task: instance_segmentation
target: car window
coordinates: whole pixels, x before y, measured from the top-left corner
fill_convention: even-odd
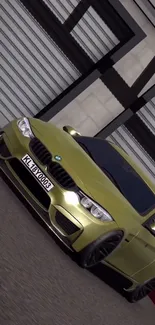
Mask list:
[[[139,214],[143,215],[155,207],[155,196],[154,194],[144,181],[128,162],[123,158],[119,152],[113,148],[111,144],[104,140],[98,138],[82,137],[75,137],[75,139],[78,143],[90,156],[100,168],[106,175],[115,185],[129,202],[137,211]]]

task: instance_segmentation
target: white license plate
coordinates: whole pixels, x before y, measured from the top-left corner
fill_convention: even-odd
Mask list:
[[[31,157],[27,154],[22,158],[22,161],[26,166],[33,174],[41,184],[46,190],[48,193],[54,186],[51,182],[39,168],[34,162]]]

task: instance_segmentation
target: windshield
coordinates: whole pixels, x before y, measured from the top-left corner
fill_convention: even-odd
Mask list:
[[[101,169],[106,175],[115,185],[129,202],[137,211],[139,213],[143,215],[155,207],[155,195],[150,189],[144,181],[131,166],[107,141],[97,138],[96,138],[78,136],[74,138],[78,143],[89,155],[93,160]]]

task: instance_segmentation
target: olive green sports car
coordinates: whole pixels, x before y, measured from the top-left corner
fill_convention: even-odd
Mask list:
[[[128,281],[128,287],[124,288],[125,293],[130,301],[134,302],[142,298],[155,288],[155,186],[123,150],[117,146],[102,139],[82,136],[75,130],[68,126],[60,129],[53,125],[36,119],[23,117],[8,124],[0,133],[0,165],[1,169],[17,188],[48,226],[66,246],[76,253],[77,259],[82,267],[88,268],[102,262],[124,276]]]

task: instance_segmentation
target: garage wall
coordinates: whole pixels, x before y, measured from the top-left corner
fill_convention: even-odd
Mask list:
[[[1,24],[2,34],[1,38],[2,44],[2,56],[1,60],[2,66],[1,78],[2,90],[0,111],[4,118],[1,117],[0,122],[0,128],[4,124],[4,120],[9,121],[22,115],[31,116],[35,115],[40,110],[46,106],[49,102],[57,96],[80,76],[79,72],[40,26],[25,8],[19,0],[2,0],[0,5],[1,11]]]
[[[78,23],[74,28],[71,33],[71,34],[78,43],[84,50],[92,60],[95,63],[99,60],[111,50],[120,42],[117,38],[108,27],[105,23],[91,6],[90,6],[86,13],[83,16]]]
[[[151,87],[155,85],[155,72],[154,74],[145,86],[141,91],[138,96],[139,97],[149,90]]]
[[[105,126],[119,114],[125,109],[122,106],[100,79],[98,79],[93,83],[74,100],[69,104],[60,112],[51,119],[51,122],[55,124],[60,127],[64,125],[71,125],[79,130],[83,135],[87,135],[94,136],[99,130]]]
[[[155,4],[154,0],[134,0],[134,2],[138,5],[140,9],[145,15],[148,19],[153,25],[155,28]]]
[[[60,126],[67,124],[71,124],[79,129],[82,133],[93,136],[107,125],[125,109],[122,106],[107,88],[100,79],[98,79],[59,113],[50,121]],[[154,28],[148,20],[142,13],[133,0],[121,0],[122,3],[131,15],[144,31],[146,33],[147,37],[136,46],[113,66],[129,86],[131,86],[143,71],[154,56],[155,54],[155,37]],[[155,83],[155,76],[152,79],[141,93]]]
[[[120,42],[114,34],[93,8],[90,6],[86,12],[75,26],[70,33],[77,42],[83,49],[92,60],[95,63],[116,46]],[[80,2],[80,0],[68,0],[64,2],[63,0],[51,1],[53,0],[43,0],[49,8],[57,17],[62,23],[66,23],[65,22],[69,16]]]
[[[146,125],[153,134],[155,135],[155,96],[153,99],[142,108],[141,108],[137,114]]]
[[[141,11],[133,0],[121,0],[122,3],[126,10],[131,14],[134,19],[144,31],[146,33],[147,37],[143,40],[127,54],[118,62],[114,65],[115,68],[130,87],[132,85],[155,55],[155,33],[154,28],[147,18]]]
[[[2,42],[2,68],[1,75],[2,89],[0,109],[1,114],[0,127],[3,127],[5,123],[21,116],[34,116],[52,101],[82,75],[69,59],[58,46],[33,17],[20,0],[2,0],[0,4],[1,12]],[[88,5],[88,10],[77,23],[74,28],[68,31],[66,42],[68,42],[68,47],[72,53],[73,57],[81,53],[81,61],[85,55],[86,63],[89,61],[88,68],[104,56],[119,43],[118,39],[103,21],[92,7]],[[46,6],[46,10],[50,10],[58,18],[61,23],[65,22],[74,9],[80,2],[79,0],[56,1],[44,0]],[[74,41],[74,50],[80,45],[78,53],[72,51],[69,41]],[[59,33],[60,37],[61,39],[64,33]],[[84,64],[85,72],[88,67]],[[64,31],[61,24],[60,30]]]
[[[43,0],[45,3],[49,8],[57,17],[61,22],[62,23],[64,23],[72,12],[73,12],[74,9],[79,2],[78,0],[68,0],[64,2],[63,0],[59,0],[55,1],[51,0]]]

